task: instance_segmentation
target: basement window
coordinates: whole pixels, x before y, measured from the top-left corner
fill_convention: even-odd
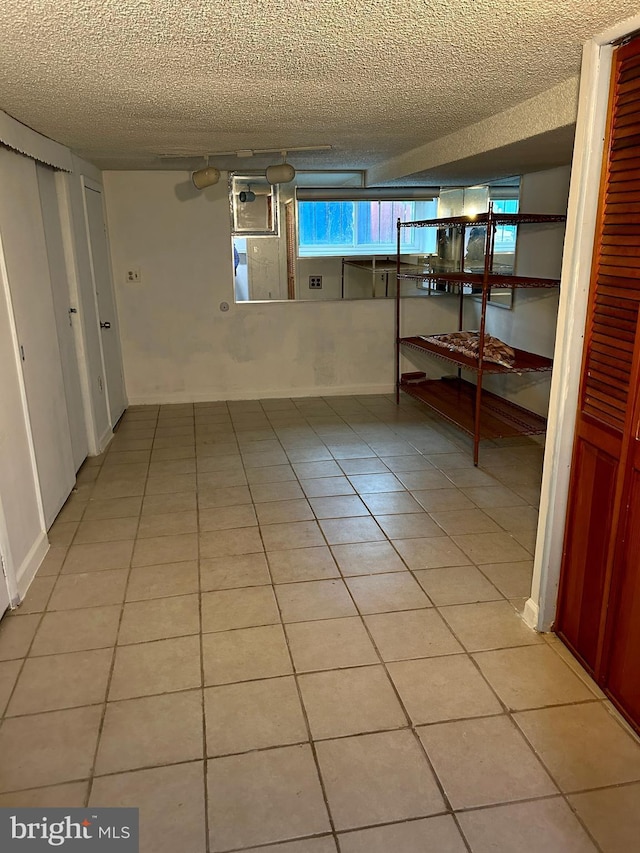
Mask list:
[[[438,206],[435,200],[415,201],[353,200],[329,200],[325,201],[298,201],[298,257],[328,257],[384,255],[396,254],[397,229],[396,224],[399,217],[402,221],[434,218]],[[401,247],[403,254],[427,254],[435,251],[435,229],[401,229]]]
[[[514,253],[516,245],[517,226],[509,225],[499,225],[496,229],[494,250],[496,254],[501,253]],[[501,199],[492,197],[494,212],[501,213],[514,214],[518,212],[518,199]]]

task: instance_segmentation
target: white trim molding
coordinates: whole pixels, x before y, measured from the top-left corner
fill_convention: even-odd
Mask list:
[[[292,387],[285,390],[281,388],[273,390],[258,387],[254,390],[216,391],[194,393],[186,392],[162,392],[152,395],[130,395],[127,405],[149,405],[210,402],[235,401],[263,399],[280,399],[284,396],[291,399],[295,399],[311,397],[389,395],[393,394],[396,388],[391,384],[384,384],[349,386],[334,386]]]
[[[563,547],[569,485],[582,362],[582,356],[606,127],[613,48],[613,43],[640,29],[640,16],[635,16],[598,36],[584,45],[574,152],[568,210],[556,341],[540,507],[531,595],[525,606],[523,617],[526,623],[539,631],[549,631],[554,624]]]

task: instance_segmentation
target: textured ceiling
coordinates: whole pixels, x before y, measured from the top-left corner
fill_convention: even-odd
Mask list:
[[[0,108],[36,130],[63,143],[103,168],[179,168],[180,160],[159,160],[157,155],[199,155],[210,151],[332,144],[332,152],[291,155],[290,160],[300,168],[367,168],[500,112],[578,73],[583,41],[637,11],[637,0],[361,0],[353,4],[340,0],[228,0],[224,3],[208,0],[3,0],[0,21]],[[237,165],[227,160],[220,167]]]

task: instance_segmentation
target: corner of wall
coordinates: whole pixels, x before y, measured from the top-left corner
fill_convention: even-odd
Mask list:
[[[530,597],[525,604],[524,610],[522,616],[523,620],[528,627],[539,632],[539,608],[537,603]]]
[[[46,532],[42,531],[21,564],[16,569],[16,576],[18,597],[17,601],[11,602],[14,606],[23,600],[32,582],[50,547]]]

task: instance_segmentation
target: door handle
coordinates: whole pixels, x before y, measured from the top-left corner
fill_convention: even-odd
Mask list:
[[[111,323],[109,322],[102,322],[101,320],[100,324],[100,328],[105,329],[110,329],[111,327]]]

